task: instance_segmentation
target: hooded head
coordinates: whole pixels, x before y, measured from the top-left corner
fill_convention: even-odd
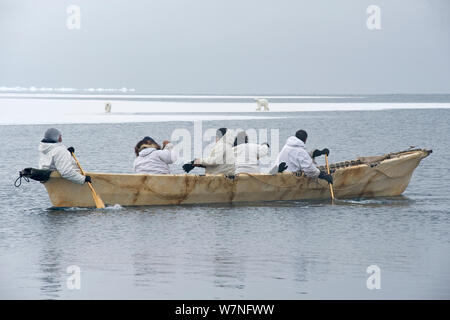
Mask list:
[[[296,148],[300,147],[301,148],[305,148],[305,146],[304,142],[295,136],[292,136],[287,139],[286,144],[287,146]]]
[[[42,142],[49,143],[54,143],[61,142],[62,140],[61,133],[58,129],[52,128],[51,128],[47,130],[44,135],[44,140],[43,138]]]
[[[136,156],[139,156],[139,153],[143,150],[147,148],[154,148],[157,150],[161,150],[161,148],[159,144],[153,139],[152,138],[147,136],[143,140],[139,141],[135,147],[135,152]]]
[[[219,145],[221,143],[233,147],[236,138],[236,134],[235,130],[229,129],[228,129],[222,138],[217,141]]]
[[[227,128],[219,128],[218,130],[217,128],[216,135],[216,141],[219,141],[227,132],[228,131]]]
[[[302,141],[304,142],[302,143],[306,143],[306,142],[308,135],[306,131],[304,130],[299,130],[297,131],[295,136]]]
[[[234,146],[240,145],[241,144],[248,143],[248,137],[245,131],[240,131],[237,135],[235,140],[234,142]]]

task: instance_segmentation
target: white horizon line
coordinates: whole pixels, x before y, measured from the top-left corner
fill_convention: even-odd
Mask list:
[[[234,99],[238,98],[245,99],[267,98],[286,99],[290,98],[313,99],[360,99],[365,97],[363,96],[339,96],[333,95],[329,96],[325,95],[316,96],[312,95],[279,95],[281,96],[273,95],[154,95],[150,94],[146,95],[142,94],[100,94],[90,94],[58,93],[0,93],[0,98],[77,98],[99,98],[103,99],[126,98],[188,98],[206,98]]]

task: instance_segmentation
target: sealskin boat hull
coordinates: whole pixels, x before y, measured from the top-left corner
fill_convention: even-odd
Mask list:
[[[269,201],[315,199],[330,199],[330,191],[326,181],[288,173],[272,175],[268,174],[240,174],[230,178],[223,175],[154,175],[93,173],[89,172],[95,189],[106,205],[138,206],[193,204],[254,202]],[[334,181],[334,190],[336,198],[349,198],[391,196],[396,196],[402,194],[409,184],[413,172],[423,158],[427,157],[433,151],[422,149],[417,149],[373,157],[366,157],[351,161],[331,165]],[[91,192],[87,185],[78,185],[60,177],[58,172],[53,172],[50,179],[44,184],[54,207],[95,207]]]

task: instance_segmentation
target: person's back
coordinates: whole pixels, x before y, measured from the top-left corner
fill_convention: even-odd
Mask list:
[[[306,151],[305,145],[308,136],[305,130],[297,130],[296,135],[288,138],[285,145],[278,156],[274,167],[270,171],[270,173],[274,174],[278,172],[283,172],[283,170],[290,172],[303,172],[308,178],[317,178],[325,180],[329,183],[333,184],[333,179],[331,175],[320,171],[316,166],[311,155]],[[328,148],[321,151],[317,150],[313,153],[313,156],[317,156],[323,154],[328,154],[329,152]]]
[[[235,163],[233,146],[235,135],[232,130],[224,130],[225,132],[216,143],[212,149],[208,158],[196,159],[195,165],[205,167],[205,174],[217,174],[234,175],[235,169]]]
[[[144,145],[142,146],[138,156],[134,162],[134,169],[136,173],[149,174],[170,174],[170,170],[169,165],[177,161],[177,156],[173,149],[173,144],[167,144],[163,150],[158,150],[155,146],[149,145]]]
[[[235,155],[235,174],[244,173],[260,173],[260,169],[258,163],[260,158],[268,154],[269,148],[268,144],[264,144],[260,145],[252,143],[243,143],[234,147]]]
[[[61,143],[61,135],[59,131],[55,129],[48,129],[44,138],[40,143],[39,148],[39,158],[38,169],[45,170],[58,171],[62,177],[75,183],[84,184],[87,178],[80,173],[79,173],[75,162],[67,148]]]
[[[315,178],[319,176],[320,172],[318,168],[314,164],[311,157],[307,151],[304,142],[294,136],[290,136],[287,140],[285,145],[278,156],[277,161],[277,166],[282,162],[286,163],[287,167],[286,171],[290,172],[294,172],[303,171],[306,176]]]

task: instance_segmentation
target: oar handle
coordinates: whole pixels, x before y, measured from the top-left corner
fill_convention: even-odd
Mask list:
[[[328,159],[328,155],[325,154],[325,159],[326,163],[327,173],[330,174],[330,171]],[[330,183],[329,182],[330,191],[332,199],[333,201],[335,198],[333,189],[333,185]]]
[[[79,168],[82,175],[86,176],[86,175],[79,162],[76,157],[74,153],[71,153],[76,163]],[[90,188],[92,192],[96,194],[96,193],[91,183],[89,182],[87,183]]]
[[[80,170],[80,171],[82,175],[86,175],[79,162],[76,157],[74,153],[71,153],[71,154]]]
[[[97,196],[97,195],[93,187],[91,182],[87,182],[88,185],[92,192],[93,193]]]
[[[90,189],[95,203],[97,208],[105,208],[105,205],[103,201],[97,194],[94,188],[93,187],[91,182],[89,182],[87,183]],[[75,161],[82,175],[86,176],[85,172],[82,168],[74,153],[72,151],[71,154]]]

